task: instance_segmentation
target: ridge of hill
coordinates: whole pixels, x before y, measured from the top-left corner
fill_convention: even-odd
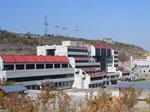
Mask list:
[[[112,48],[112,49],[116,49],[119,51],[119,55],[120,61],[125,62],[125,61],[129,61],[129,57],[132,56],[142,56],[145,52],[146,51],[142,48],[141,47],[129,44],[122,43],[118,42],[114,42],[113,44],[107,43],[101,40],[89,40],[82,38],[67,37],[61,36],[56,36],[52,35],[42,36],[34,34],[27,33],[23,35],[24,34],[18,34],[9,32],[5,30],[0,30],[0,54],[36,54],[36,46],[41,45],[54,45],[52,44],[60,45],[62,41],[66,40],[77,41],[88,43],[101,43],[106,45]]]

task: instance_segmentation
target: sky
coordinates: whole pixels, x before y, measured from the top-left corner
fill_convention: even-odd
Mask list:
[[[60,35],[66,35],[62,28],[66,26],[66,34],[69,36],[80,38],[78,37],[89,39],[97,39],[101,40],[103,38],[111,38],[115,41],[137,45],[144,48],[145,50],[150,51],[150,0],[0,0],[0,27],[11,32],[22,33],[31,32],[31,33],[43,35],[44,33],[44,18],[47,17],[48,27],[48,33],[55,35],[57,31]],[[56,30],[55,25],[60,25],[59,31]],[[78,35],[76,35],[75,31],[75,27],[78,28]]]

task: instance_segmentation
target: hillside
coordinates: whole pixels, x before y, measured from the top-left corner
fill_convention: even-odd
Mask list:
[[[61,44],[62,41],[65,40],[80,41],[90,43],[101,43],[105,44],[114,49],[120,50],[119,51],[119,56],[120,60],[124,62],[124,61],[128,61],[130,56],[139,56],[144,54],[145,50],[143,48],[133,45],[116,42],[114,43],[116,44],[108,44],[103,41],[99,40],[89,40],[81,38],[66,37],[62,36],[53,36],[55,35],[42,36],[28,33],[26,34],[25,35],[12,33],[4,30],[1,30],[0,33],[0,54],[36,54],[36,46],[41,45],[46,45]]]

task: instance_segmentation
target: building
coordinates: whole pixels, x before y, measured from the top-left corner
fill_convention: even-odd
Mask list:
[[[130,60],[132,71],[131,71],[134,76],[136,76],[137,79],[140,75],[145,74],[150,74],[150,56],[134,56],[136,57],[131,57]]]
[[[103,41],[107,43],[114,44],[116,42],[112,41],[112,38],[103,38]]]
[[[73,84],[74,78],[74,70],[69,63],[69,61],[67,57],[65,56],[44,56],[26,55],[0,55],[0,79],[3,80],[11,81],[15,81],[16,84],[22,84],[28,88],[29,89],[40,89],[42,86],[53,83],[55,88],[63,88],[61,89],[71,88]]]
[[[95,88],[101,87],[112,83],[111,82],[109,79],[111,77],[107,76],[107,74],[111,74],[111,76],[113,72],[113,76],[117,76],[119,77],[123,75],[119,72],[114,70],[118,65],[118,51],[116,50],[114,50],[103,44],[89,44],[81,42],[71,41],[62,41],[62,45],[57,45],[47,46],[49,45],[43,46],[38,46],[37,49],[37,55],[42,55],[46,56],[51,55],[55,56],[57,55],[61,56],[63,55],[67,56],[70,61],[71,66],[75,69],[74,77],[75,79],[73,84],[73,88],[78,88],[82,89]],[[119,81],[121,80],[116,80]]]

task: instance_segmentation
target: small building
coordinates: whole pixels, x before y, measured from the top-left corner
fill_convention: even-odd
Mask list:
[[[24,94],[24,92],[28,89],[22,85],[8,85],[6,86],[2,86],[0,87],[0,91],[4,91],[2,92],[9,97],[9,95],[10,97],[12,93],[18,92],[20,94]]]

